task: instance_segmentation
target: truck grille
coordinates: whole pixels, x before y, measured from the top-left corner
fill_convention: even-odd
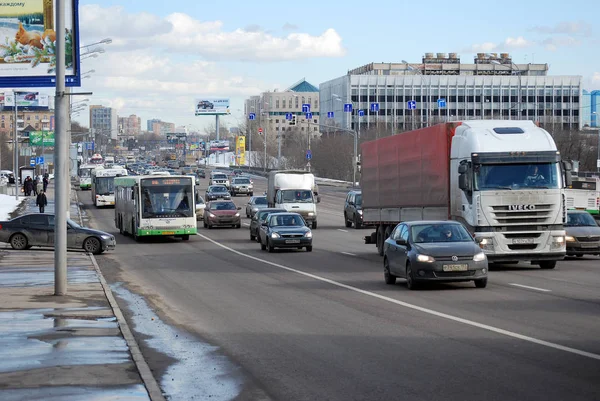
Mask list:
[[[549,222],[552,218],[554,210],[551,204],[535,204],[533,210],[510,210],[510,205],[492,206],[492,216],[498,224],[509,226],[527,224],[537,224]]]

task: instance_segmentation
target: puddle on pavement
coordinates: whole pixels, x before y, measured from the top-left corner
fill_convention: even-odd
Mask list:
[[[3,401],[21,401],[25,400],[32,401],[112,401],[116,400],[123,401],[145,401],[149,400],[145,387],[142,385],[135,385],[131,386],[109,387],[53,387],[0,390],[0,399]]]
[[[0,270],[0,287],[29,287],[50,286],[54,285],[54,267],[39,267],[21,268],[15,269],[6,269],[4,268]],[[92,269],[68,267],[68,284],[85,284],[99,282],[96,272]]]
[[[92,311],[98,308],[72,309],[46,309],[0,312],[0,372],[8,372],[58,366],[81,365],[116,364],[126,363],[130,361],[127,344],[121,336],[99,334],[87,336],[74,334],[75,329],[89,330],[94,328],[98,334],[104,330],[109,334],[111,329],[118,329],[118,323],[114,320],[104,318],[99,320],[91,319],[86,320],[73,318],[53,317],[45,317],[48,313],[56,314],[67,311]]]
[[[126,301],[131,312],[135,331],[151,337],[145,342],[152,348],[179,361],[170,366],[160,382],[163,393],[168,400],[231,400],[239,395],[244,382],[235,374],[237,367],[225,357],[218,354],[218,347],[200,342],[188,334],[175,329],[164,323],[148,305],[143,297],[133,293],[120,284],[111,285],[112,290],[120,297]]]

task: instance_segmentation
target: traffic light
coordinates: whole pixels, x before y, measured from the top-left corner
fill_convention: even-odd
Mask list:
[[[293,115],[292,119],[290,121],[289,125],[291,126],[295,126],[296,124],[296,115]]]

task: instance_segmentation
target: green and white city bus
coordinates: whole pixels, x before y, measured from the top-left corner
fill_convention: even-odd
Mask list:
[[[600,217],[600,179],[593,177],[574,177],[571,188],[565,189],[565,192],[567,208],[571,209],[586,210],[591,214],[596,216],[596,218]]]
[[[136,240],[143,236],[176,236],[188,241],[190,235],[197,234],[194,187],[196,182],[193,176],[129,176],[114,178],[115,192],[115,224],[121,234],[131,234]]]
[[[87,190],[91,189],[92,179],[92,171],[99,167],[103,166],[96,164],[84,164],[80,166],[78,174],[79,180],[79,185],[81,190]]]
[[[92,171],[91,199],[96,207],[109,206],[115,206],[115,193],[114,178],[121,176],[128,176],[128,173],[126,169],[122,167],[114,167],[109,169],[98,167]]]

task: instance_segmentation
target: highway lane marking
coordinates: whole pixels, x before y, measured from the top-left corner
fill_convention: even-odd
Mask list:
[[[346,252],[342,252],[340,253],[345,255],[352,256],[357,256],[357,255],[352,253]]]
[[[534,290],[544,292],[551,292],[551,290],[544,289],[530,286],[513,283],[509,283],[509,285]]]
[[[365,290],[333,280],[276,263],[248,255],[229,247],[201,234],[197,235],[222,248],[243,257],[275,267],[339,287],[361,294],[414,310],[469,326],[475,327],[498,334],[539,345],[593,359],[600,360],[600,354],[593,353],[528,336],[507,330],[437,311],[398,300],[369,291]]]
[[[347,234],[348,230],[342,229],[341,229],[336,229],[341,232],[346,232]]]

